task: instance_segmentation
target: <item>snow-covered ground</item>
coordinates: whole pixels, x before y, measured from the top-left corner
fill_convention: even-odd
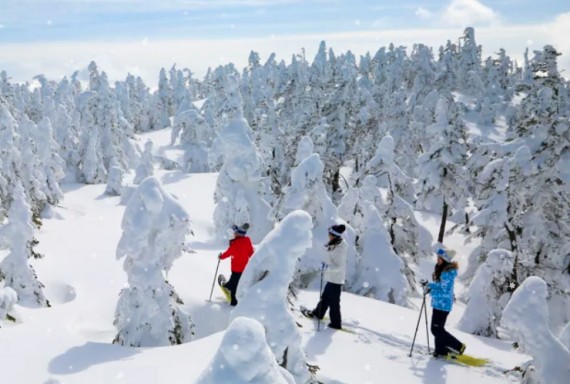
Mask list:
[[[52,308],[33,309],[16,306],[17,324],[3,323],[0,332],[0,383],[6,384],[65,383],[89,384],[116,383],[148,384],[159,383],[172,384],[193,383],[207,368],[216,353],[228,324],[231,308],[224,303],[219,288],[215,288],[212,303],[208,301],[217,262],[216,256],[226,245],[215,240],[212,214],[214,210],[213,195],[217,174],[183,174],[177,171],[157,171],[155,174],[168,192],[176,196],[190,216],[193,235],[188,240],[195,253],[187,253],[175,261],[168,278],[184,302],[183,306],[196,325],[193,341],[178,346],[154,348],[132,348],[110,344],[117,332],[112,322],[120,290],[126,285],[127,277],[115,253],[121,234],[121,221],[125,208],[118,197],[104,196],[105,185],[66,185],[65,199],[45,222],[37,235],[40,244],[36,249],[46,257],[32,262],[39,278],[46,286],[45,292]],[[326,383],[486,383],[518,382],[519,378],[506,372],[530,358],[513,351],[509,342],[469,335],[454,329],[464,309],[459,302],[449,317],[449,329],[468,345],[467,353],[492,359],[492,364],[483,368],[469,368],[433,359],[427,355],[425,322],[422,318],[413,357],[408,356],[419,312],[420,298],[414,301],[415,309],[409,309],[343,292],[341,305],[344,323],[357,333],[338,332],[322,327],[317,333],[316,322],[297,316],[309,362],[319,366],[318,379]],[[151,138],[155,145],[155,151],[173,159],[181,155],[179,151],[169,148],[170,130],[164,130],[147,135],[141,141]],[[313,307],[319,295],[314,289],[300,292],[299,305]],[[460,235],[455,235],[448,243],[457,250],[460,263],[467,252]],[[417,218],[435,235],[439,220],[419,213]],[[427,276],[434,264],[426,261],[420,270]],[[229,262],[222,262],[219,272],[229,275]]]

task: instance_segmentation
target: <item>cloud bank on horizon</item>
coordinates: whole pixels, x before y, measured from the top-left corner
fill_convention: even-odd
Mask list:
[[[4,53],[0,59],[0,70],[6,70],[13,81],[25,81],[40,73],[50,78],[58,79],[86,66],[94,59],[112,80],[122,79],[129,73],[140,75],[150,84],[155,84],[161,67],[170,68],[175,62],[179,68],[190,68],[198,77],[204,75],[209,67],[232,62],[239,68],[245,66],[251,49],[260,53],[262,59],[274,52],[281,59],[289,61],[292,54],[299,54],[303,49],[309,62],[318,49],[319,42],[323,40],[338,53],[350,50],[356,54],[374,53],[381,47],[392,43],[409,47],[416,42],[437,48],[448,40],[457,40],[466,26],[475,26],[477,43],[483,45],[483,56],[488,57],[503,47],[512,58],[520,59],[525,49],[541,49],[544,44],[551,44],[560,52],[559,67],[567,78],[570,67],[570,7],[565,0],[550,0],[547,6],[533,0],[435,0],[420,6],[417,1],[403,0],[396,3],[374,0],[131,0],[0,0],[0,48]]]

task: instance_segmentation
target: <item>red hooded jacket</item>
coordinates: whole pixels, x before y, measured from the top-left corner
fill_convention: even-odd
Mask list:
[[[231,264],[231,271],[239,273],[243,272],[250,258],[254,252],[253,246],[249,237],[245,236],[239,236],[229,241],[231,242],[227,250],[221,254],[220,259],[225,259],[230,256],[232,257]]]

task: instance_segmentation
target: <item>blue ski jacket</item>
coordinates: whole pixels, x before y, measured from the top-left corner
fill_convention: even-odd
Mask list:
[[[441,274],[439,282],[430,282],[429,285],[431,297],[431,302],[432,308],[443,311],[450,312],[452,308],[454,299],[454,282],[457,275],[457,270],[455,269],[444,270]]]

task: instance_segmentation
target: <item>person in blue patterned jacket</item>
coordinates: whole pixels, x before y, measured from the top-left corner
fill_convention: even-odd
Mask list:
[[[442,248],[436,251],[438,257],[432,277],[433,281],[428,283],[425,279],[420,282],[424,287],[424,294],[430,293],[432,309],[431,331],[435,340],[435,346],[434,357],[444,357],[450,354],[463,354],[466,346],[445,330],[445,324],[448,316],[453,306],[454,298],[454,284],[457,274],[458,264],[452,261],[453,253]]]

